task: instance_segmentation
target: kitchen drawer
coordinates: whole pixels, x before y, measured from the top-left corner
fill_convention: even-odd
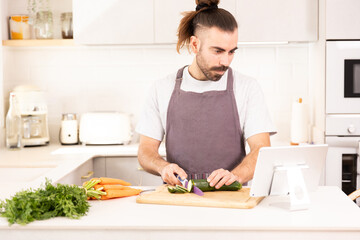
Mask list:
[[[93,160],[94,177],[102,177],[106,176],[106,158],[104,157],[95,157]]]
[[[142,169],[138,163],[137,157],[106,157],[106,177],[119,178],[129,182],[135,186],[157,186],[162,184],[163,182],[160,176],[156,176],[146,172]]]
[[[56,182],[64,184],[69,184],[82,185],[82,183],[90,179],[93,176],[89,173],[92,172],[93,172],[93,162],[94,161],[91,160],[87,161],[76,169],[62,178],[58,181]],[[86,176],[88,176],[87,178],[83,178]]]

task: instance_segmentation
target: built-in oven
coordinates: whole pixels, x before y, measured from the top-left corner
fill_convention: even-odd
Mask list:
[[[328,41],[326,44],[326,129],[325,133],[326,137],[326,142],[329,146],[326,163],[325,176],[325,184],[327,185],[340,187],[347,195],[360,188],[360,165],[359,161],[360,147],[360,41]],[[360,200],[356,202],[360,207]]]

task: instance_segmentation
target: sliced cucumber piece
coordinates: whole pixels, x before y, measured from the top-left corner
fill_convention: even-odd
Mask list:
[[[181,192],[185,192],[184,193],[188,192],[187,188],[185,188],[179,185],[176,185],[176,189]]]
[[[192,192],[194,183],[193,180],[189,180],[191,181],[188,181],[187,187],[187,191],[190,192]]]
[[[176,193],[176,191],[177,191],[175,187],[169,186],[167,187],[169,188],[167,188],[170,193]]]

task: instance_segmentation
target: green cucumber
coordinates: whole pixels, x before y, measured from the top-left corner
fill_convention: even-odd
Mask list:
[[[167,188],[170,193],[176,193],[177,191],[175,187],[169,186],[167,187],[169,188]]]
[[[179,185],[174,186],[176,187],[172,186],[168,186],[168,188],[167,186],[168,192],[173,193],[187,193],[188,191],[187,189]]]
[[[237,191],[241,189],[242,188],[242,184],[237,181],[236,181],[229,185],[223,185],[221,188],[217,189],[215,187],[211,187],[206,179],[193,179],[193,185],[197,187],[204,192],[211,191]]]
[[[177,191],[185,193],[188,192],[187,188],[185,188],[179,185],[176,185],[176,189]]]

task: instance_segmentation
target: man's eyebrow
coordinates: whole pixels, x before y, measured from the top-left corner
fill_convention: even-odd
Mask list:
[[[211,48],[222,51],[224,51],[226,50],[219,47],[213,46]]]
[[[226,50],[219,47],[214,46],[212,47],[211,48],[222,51],[226,51]],[[229,51],[232,52],[233,52],[239,48],[237,47],[236,47],[231,50]]]

